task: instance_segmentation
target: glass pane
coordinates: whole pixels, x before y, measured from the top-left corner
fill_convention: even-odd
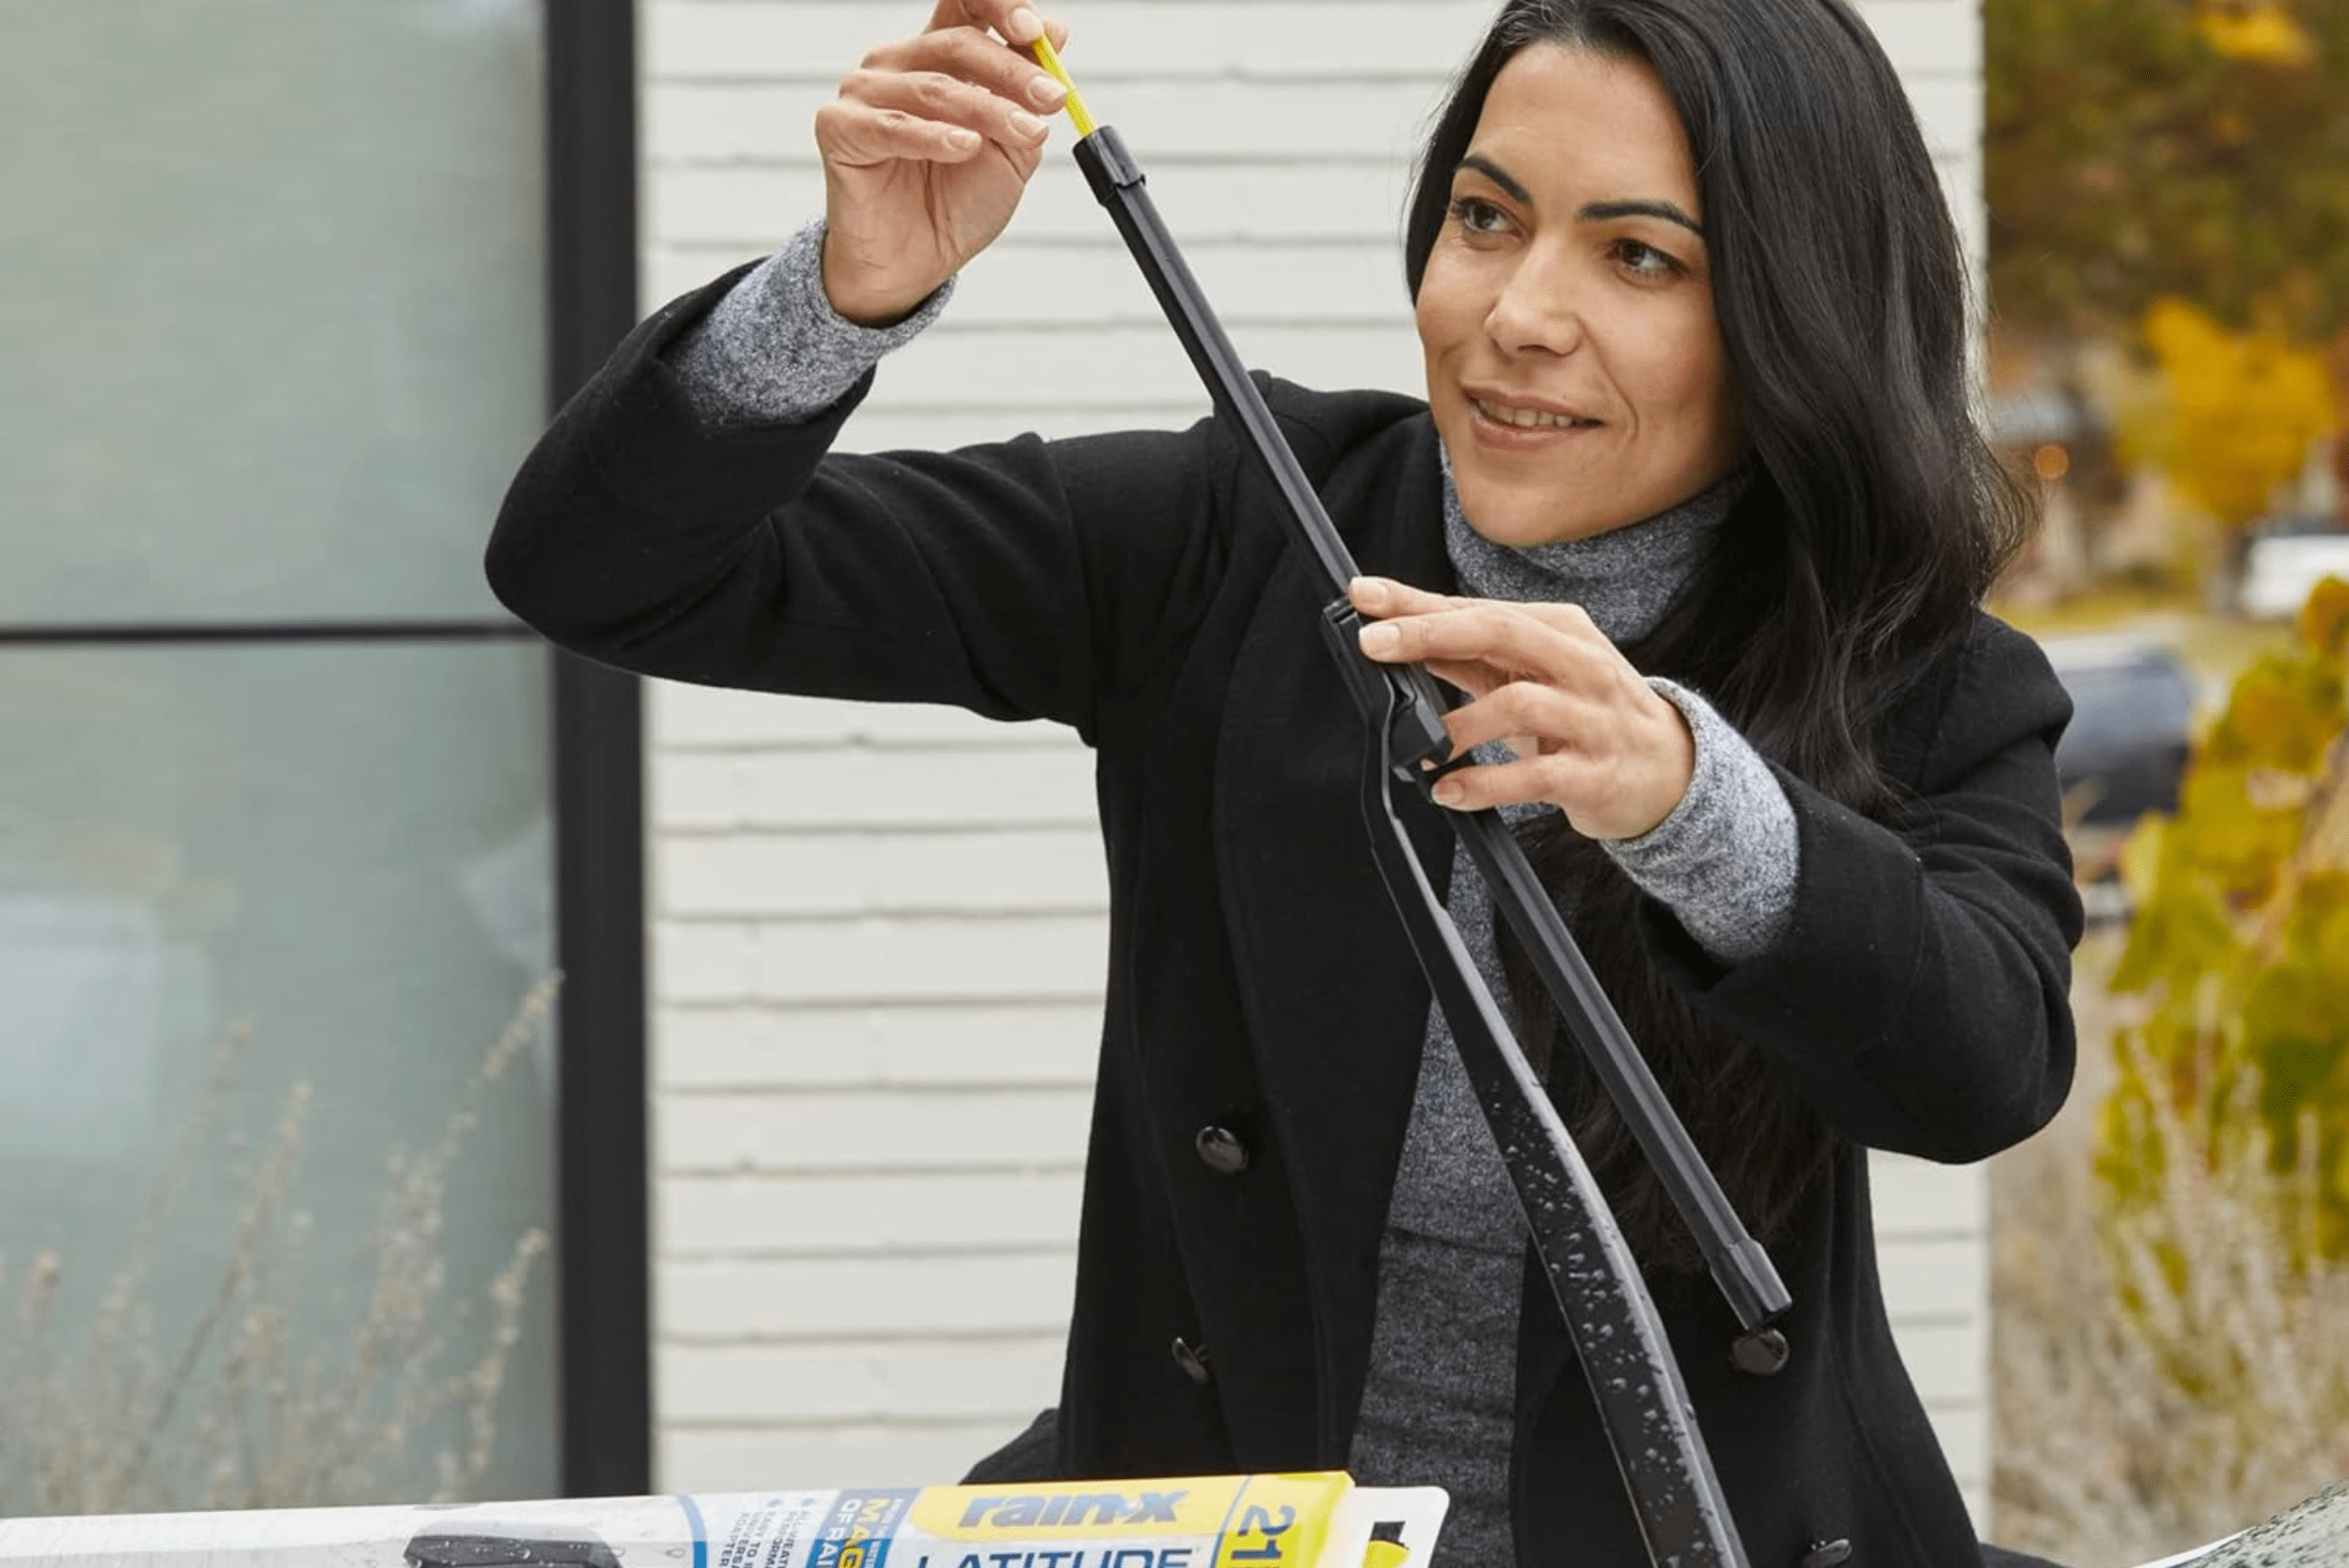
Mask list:
[[[0,296],[0,488],[11,500],[0,540],[0,625],[485,615],[495,611],[478,570],[480,542],[506,481],[543,417],[540,0],[110,0],[102,5],[10,6],[0,70],[0,245],[9,284]]]
[[[553,1213],[555,1084],[544,1029],[469,1104],[473,1119],[437,1198],[413,1161],[449,1132],[493,1043],[551,962],[544,651],[532,644],[300,645],[0,651],[0,1513],[319,1501],[426,1497],[442,1487],[435,1456],[464,1453],[474,1434],[462,1416],[395,1418],[395,1383],[412,1375],[407,1407],[489,1349],[492,1281]],[[554,1277],[546,1255],[530,1270],[495,1392],[494,1457],[454,1488],[470,1496],[548,1496],[555,1486]],[[86,1469],[145,1468],[130,1496],[39,1496],[39,1456],[87,1439]],[[282,1180],[271,1174],[279,1127],[298,1085],[307,1085],[298,1161]],[[374,1231],[402,1149],[415,1201],[384,1234]],[[388,1434],[390,1451],[325,1470],[346,1413],[359,1451]],[[134,1313],[112,1318],[104,1298],[124,1266],[143,1269]],[[224,1093],[206,1097],[219,1041],[250,1031]],[[449,1340],[439,1352],[367,1338],[368,1323]],[[161,1435],[149,1436],[190,1341],[199,1343]],[[263,1490],[206,1492],[220,1463]],[[257,1235],[239,1239],[247,1210],[282,1187]],[[171,1201],[152,1237],[139,1237],[159,1181]],[[72,1420],[19,1419],[45,1401]]]

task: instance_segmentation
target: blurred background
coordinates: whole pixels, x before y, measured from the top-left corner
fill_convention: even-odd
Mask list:
[[[2079,1562],[2133,1562],[2227,1532],[2349,1473],[2349,763],[2341,737],[2349,530],[2349,8],[2333,0],[1984,0],[1990,406],[2000,440],[2045,500],[2044,529],[1998,593],[2000,610],[2041,636],[2078,705],[2061,758],[2091,928],[2077,958],[2080,1084],[2057,1127],[1992,1165],[1996,1522],[2002,1538]]]
[[[0,0],[0,1513],[948,1481],[1054,1398],[1103,968],[1105,898],[1084,749],[1049,728],[635,683],[551,653],[487,597],[477,553],[507,478],[554,407],[643,311],[785,239],[821,200],[807,121],[866,48],[919,25],[922,0]],[[2343,0],[1857,0],[1908,85],[1977,269],[1990,421],[2048,518],[1995,607],[2043,639],[2079,707],[2060,759],[2090,929],[2078,959],[2079,1088],[2057,1126],[1984,1169],[1877,1162],[1877,1233],[1896,1332],[1984,1532],[2077,1564],[2138,1563],[2244,1526],[2349,1473],[2349,802],[2342,739],[2349,566],[2349,14]],[[1086,0],[1068,57],[1097,111],[1121,128],[1243,354],[1306,383],[1416,387],[1419,372],[1397,260],[1408,162],[1489,0]],[[1064,130],[1010,233],[966,272],[948,317],[893,362],[846,439],[866,448],[1189,420],[1205,404],[1145,289],[1064,157]]]

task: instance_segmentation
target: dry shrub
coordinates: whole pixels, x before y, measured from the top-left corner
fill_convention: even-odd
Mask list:
[[[191,1320],[163,1339],[150,1281],[167,1242],[184,1248],[175,1207],[204,1164],[237,1141],[218,1129],[222,1103],[249,1040],[241,1031],[226,1040],[121,1262],[78,1334],[61,1321],[57,1302],[74,1265],[55,1251],[33,1257],[13,1283],[0,1264],[0,1517],[317,1506],[384,1500],[383,1487],[411,1473],[419,1441],[441,1442],[429,1456],[440,1500],[461,1499],[488,1471],[495,1442],[495,1407],[522,1325],[530,1272],[549,1245],[543,1230],[526,1230],[478,1297],[451,1294],[440,1246],[449,1173],[473,1128],[477,1101],[544,1026],[557,985],[551,977],[532,990],[482,1062],[430,1149],[393,1153],[367,1242],[368,1288],[353,1323],[299,1322],[290,1302],[306,1258],[312,1222],[295,1203],[311,1089],[299,1083],[289,1091],[273,1136],[245,1162],[217,1278]]]
[[[2097,1174],[2087,1142],[2067,1128],[2010,1155],[1997,1178],[2008,1196],[1994,1231],[1995,1535],[2003,1543],[2089,1568],[2144,1562],[2244,1529],[2349,1473],[2349,1265],[2326,1258],[2305,1239],[2317,1205],[2311,1166],[2277,1173],[2256,1114],[2229,1118],[2247,1131],[2219,1152],[2175,1111],[2140,1101],[2141,1132],[2162,1150],[2155,1202],[2118,1203]]]

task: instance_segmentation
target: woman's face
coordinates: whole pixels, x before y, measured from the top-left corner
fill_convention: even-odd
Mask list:
[[[1649,66],[1558,44],[1536,44],[1516,54],[1496,77],[1467,152],[1452,176],[1450,213],[1424,269],[1416,306],[1431,406],[1468,521],[1485,537],[1514,548],[1587,537],[1653,516],[1715,484],[1736,465],[1746,447],[1718,330],[1695,169],[1679,119]]]

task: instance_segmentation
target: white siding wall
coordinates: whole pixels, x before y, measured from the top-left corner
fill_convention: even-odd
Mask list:
[[[651,694],[658,1483],[663,1489],[945,1480],[1053,1398],[1068,1291],[1103,940],[1104,893],[1085,754],[1063,734],[932,710],[882,710],[663,686]],[[1071,67],[1097,114],[1124,131],[1229,328],[1247,357],[1308,384],[1417,386],[1419,369],[1397,261],[1406,161],[1445,82],[1489,16],[1486,0],[1071,0]],[[967,272],[949,316],[888,366],[849,442],[872,448],[1190,419],[1206,405],[1144,287],[1066,156],[1066,125],[1007,239]],[[777,242],[821,203],[809,117],[867,47],[919,25],[926,0],[645,0],[643,89],[647,307]],[[1985,1195],[1979,1174],[1889,1161],[1878,1189],[1887,1293],[1913,1367],[1978,1511],[1987,1479]],[[1972,0],[1876,0],[1864,7],[1907,75],[1970,233],[1979,235],[1979,20]]]

